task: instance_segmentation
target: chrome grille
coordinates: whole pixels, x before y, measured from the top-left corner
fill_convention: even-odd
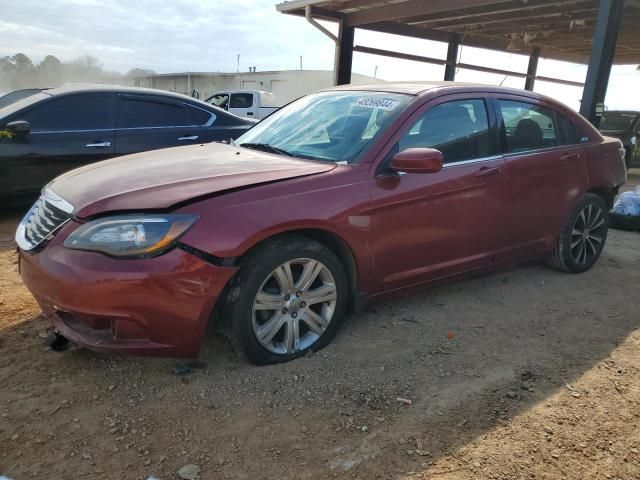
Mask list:
[[[22,221],[17,230],[15,239],[19,246],[24,250],[31,250],[40,244],[72,218],[73,207],[52,191],[50,189],[46,189],[43,194],[29,211]]]

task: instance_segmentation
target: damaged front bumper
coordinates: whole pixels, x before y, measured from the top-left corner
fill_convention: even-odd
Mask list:
[[[198,355],[202,339],[216,302],[224,287],[235,272],[237,268],[216,266],[179,248],[174,249],[158,257],[147,259],[114,259],[99,253],[71,250],[62,246],[66,227],[41,251],[34,253],[20,251],[20,270],[23,280],[38,302],[44,314],[51,319],[57,331],[72,342],[97,351],[131,354],[182,357],[194,357]]]

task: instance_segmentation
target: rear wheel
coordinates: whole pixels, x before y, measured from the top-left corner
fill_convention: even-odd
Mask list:
[[[348,285],[344,268],[334,253],[322,244],[300,237],[286,237],[259,247],[243,263],[229,290],[225,307],[223,311],[228,323],[228,337],[236,350],[253,364],[267,364],[288,361],[303,355],[310,350],[317,350],[327,345],[336,333],[346,312]]]
[[[606,240],[608,229],[608,216],[605,202],[598,195],[587,193],[578,203],[572,211],[566,223],[562,233],[553,252],[546,260],[549,265],[559,270],[571,273],[581,273],[591,268],[597,261],[603,249]]]

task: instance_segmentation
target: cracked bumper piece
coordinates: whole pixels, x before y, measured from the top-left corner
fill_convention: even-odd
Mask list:
[[[51,319],[55,328],[72,342],[96,351],[130,354],[181,357],[194,357],[198,355],[207,324],[216,301],[228,281],[235,272],[236,268],[215,266],[180,249],[175,249],[158,257],[147,259],[114,259],[98,253],[65,249],[56,238],[43,250],[33,254],[20,251],[20,270],[23,280],[38,302],[44,314]]]

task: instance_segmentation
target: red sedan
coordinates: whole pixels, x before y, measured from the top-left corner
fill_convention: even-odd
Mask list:
[[[341,87],[313,94],[286,106],[249,130],[233,144],[213,144],[174,148],[105,161],[69,172],[49,184],[16,231],[22,277],[59,334],[73,342],[99,351],[176,356],[197,356],[208,322],[220,322],[234,347],[252,363],[265,364],[293,359],[329,344],[348,311],[361,307],[366,301],[532,259],[545,259],[553,268],[572,273],[586,272],[599,259],[607,236],[607,214],[620,185],[625,182],[624,150],[618,140],[606,138],[575,112],[553,100],[528,92],[496,87],[447,84],[386,84]]]

